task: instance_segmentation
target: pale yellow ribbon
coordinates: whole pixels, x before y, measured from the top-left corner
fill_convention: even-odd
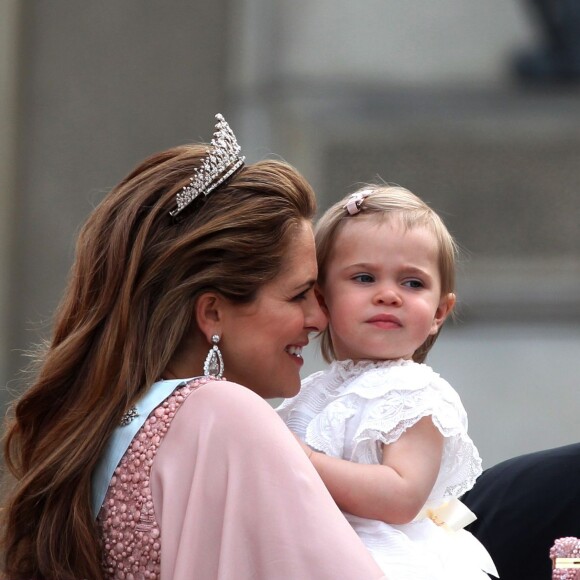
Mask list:
[[[463,528],[477,519],[474,513],[458,499],[454,498],[435,507],[425,507],[415,520],[429,519],[439,527],[450,534],[454,541],[458,541],[464,557],[470,564],[476,562],[484,572],[499,577],[498,572],[488,552],[478,540]]]
[[[434,522],[437,526],[441,527],[449,531],[459,531],[477,519],[474,513],[458,499],[454,498],[434,508],[424,508],[417,519],[427,518]]]

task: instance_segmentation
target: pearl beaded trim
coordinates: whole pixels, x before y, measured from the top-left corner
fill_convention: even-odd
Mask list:
[[[202,378],[197,378],[177,389],[154,410],[137,433],[115,471],[111,481],[102,507],[97,518],[97,524],[100,530],[103,572],[107,578],[142,579],[156,580],[160,578],[161,530],[156,519],[150,486],[150,473],[156,453],[178,409],[192,391],[210,380]]]

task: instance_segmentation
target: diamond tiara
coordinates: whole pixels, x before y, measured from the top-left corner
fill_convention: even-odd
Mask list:
[[[197,198],[202,194],[207,196],[236,172],[244,163],[246,157],[240,156],[241,149],[232,130],[221,114],[216,114],[217,121],[213,137],[208,151],[202,162],[201,167],[194,170],[194,174],[190,179],[190,183],[182,188],[180,192],[176,194],[176,206],[169,212],[171,216],[175,217]]]

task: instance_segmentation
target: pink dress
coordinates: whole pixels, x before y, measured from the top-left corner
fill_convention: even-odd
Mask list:
[[[332,579],[359,580],[385,577],[337,508],[311,464],[281,420],[266,402],[249,390],[234,383],[196,379],[182,385],[152,410],[130,443],[113,475],[97,519],[102,539],[104,572],[107,578],[146,578],[212,580],[277,580]]]

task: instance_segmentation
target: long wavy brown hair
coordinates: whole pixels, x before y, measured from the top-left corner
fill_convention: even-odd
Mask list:
[[[109,193],[89,217],[78,238],[75,259],[64,295],[55,317],[53,336],[38,357],[40,362],[29,387],[11,407],[4,437],[5,462],[13,477],[2,511],[3,572],[10,580],[103,578],[98,532],[90,506],[91,474],[108,438],[124,412],[163,372],[193,323],[194,304],[199,293],[212,288],[238,304],[252,301],[260,287],[277,275],[296,226],[313,217],[316,202],[310,186],[296,170],[284,162],[267,160],[244,167],[203,201],[196,201],[179,223],[167,215],[175,202],[175,194],[186,185],[208,146],[190,145],[171,149],[148,158]]]

